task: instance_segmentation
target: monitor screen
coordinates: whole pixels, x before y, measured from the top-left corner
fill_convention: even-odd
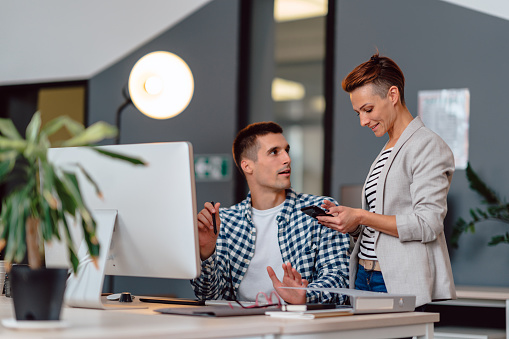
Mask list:
[[[99,215],[102,210],[116,210],[117,214],[110,246],[101,246],[101,256],[107,253],[104,274],[111,275],[180,279],[192,279],[200,274],[200,263],[198,241],[193,152],[191,144],[187,142],[157,143],[99,146],[106,150],[142,159],[147,166],[137,166],[105,156],[86,147],[52,148],[49,152],[49,158],[55,165],[77,173],[82,197],[93,215]],[[70,266],[65,246],[61,243],[46,247],[46,266],[51,267]],[[80,164],[94,180],[102,192],[103,197],[99,199],[93,186],[76,167],[76,163]],[[82,239],[80,227],[74,225],[72,232],[77,252]]]

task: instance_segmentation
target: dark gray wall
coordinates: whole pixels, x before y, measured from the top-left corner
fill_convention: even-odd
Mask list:
[[[408,108],[413,115],[417,116],[417,90],[469,88],[471,96],[470,117],[469,158],[473,167],[484,180],[502,195],[509,198],[508,160],[506,145],[508,141],[509,109],[507,105],[509,66],[508,21],[439,1],[370,0],[337,0],[336,52],[336,98],[334,120],[334,135],[332,192],[338,196],[342,185],[359,184],[363,182],[372,161],[386,141],[387,137],[377,139],[369,129],[360,127],[358,118],[352,109],[349,97],[341,88],[340,82],[354,67],[370,58],[377,47],[381,54],[393,58],[401,67],[407,80],[405,95]],[[507,231],[507,225],[492,222],[480,225],[475,235],[469,234],[462,236],[458,250],[450,251],[455,283],[461,285],[509,286],[509,245],[503,244],[493,247],[486,246],[491,236]],[[449,197],[449,211],[446,221],[446,234],[450,233],[453,222],[460,216],[469,218],[468,209],[479,205],[480,199],[469,189],[464,170],[457,170],[454,175]]]
[[[176,141],[191,141],[195,154],[231,154],[231,145],[236,132],[236,105],[238,52],[239,2],[235,0],[222,0],[211,2],[166,32],[92,78],[89,82],[88,113],[88,124],[101,120],[114,123],[116,110],[123,102],[122,89],[127,83],[130,71],[138,59],[148,53],[160,50],[172,52],[180,56],[187,62],[193,73],[195,82],[195,91],[191,103],[183,113],[169,120],[157,120],[146,117],[131,105],[125,109],[122,115],[120,135],[122,143],[134,143]],[[176,284],[157,279],[115,279],[115,291],[127,289],[136,294],[163,294],[176,293],[180,296],[192,296],[187,281]],[[197,182],[197,203],[199,211],[205,201],[213,200],[227,206],[233,204],[233,179],[225,182]]]
[[[249,76],[248,86],[249,90],[247,99],[248,103],[248,111],[243,113],[248,115],[246,122],[251,123],[262,121],[274,121],[274,103],[271,96],[272,84],[275,74],[275,29],[276,26],[273,19],[274,15],[274,0],[256,0],[250,2],[250,35],[249,68],[248,72]]]

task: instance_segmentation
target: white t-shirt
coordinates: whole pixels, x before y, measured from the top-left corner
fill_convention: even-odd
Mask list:
[[[265,292],[268,296],[274,289],[266,268],[267,266],[271,266],[274,270],[279,280],[282,280],[284,273],[282,267],[283,262],[278,240],[278,229],[276,217],[283,207],[284,203],[267,210],[258,210],[252,207],[252,217],[253,223],[256,229],[255,250],[254,255],[240,284],[238,292],[238,300],[243,301],[254,301],[258,292]]]

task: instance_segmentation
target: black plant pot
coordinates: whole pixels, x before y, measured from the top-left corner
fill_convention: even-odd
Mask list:
[[[67,269],[49,269],[45,268],[32,270],[28,266],[18,265],[14,265],[9,274],[11,285],[11,292],[15,310],[16,320],[59,320],[63,301],[68,271]]]

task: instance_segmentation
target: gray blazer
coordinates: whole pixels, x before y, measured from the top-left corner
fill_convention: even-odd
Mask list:
[[[434,300],[455,299],[456,295],[450,261],[444,233],[444,221],[447,211],[447,196],[455,167],[453,154],[448,146],[440,137],[424,126],[420,118],[415,118],[406,128],[395,145],[380,175],[376,196],[376,213],[386,215],[395,215],[399,238],[379,232],[375,233],[375,251],[377,255],[388,292],[416,295],[416,307]],[[354,289],[360,241],[360,236],[353,249],[350,260],[350,286]],[[365,197],[362,195],[362,207],[368,209]],[[367,176],[368,178],[376,162],[376,158]]]

